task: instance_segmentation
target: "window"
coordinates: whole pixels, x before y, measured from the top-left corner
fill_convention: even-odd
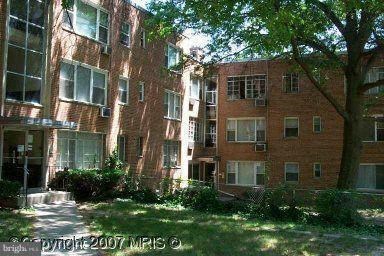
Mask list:
[[[201,142],[201,127],[202,127],[198,119],[194,118],[190,118],[189,121],[189,141],[197,142]]]
[[[61,63],[60,78],[60,98],[64,99],[75,100],[80,102],[84,102],[91,103],[99,105],[106,105],[106,85],[107,81],[106,76],[107,72],[82,64],[63,62]]]
[[[255,119],[227,119],[227,141],[240,142],[264,142],[266,133],[265,128],[265,118],[259,118]]]
[[[382,164],[361,164],[358,173],[357,185],[356,186],[357,188],[366,189],[372,189],[383,190],[384,188],[384,163]]]
[[[181,95],[171,91],[165,91],[164,98],[164,108],[165,118],[175,119],[180,120],[181,118]]]
[[[105,44],[109,44],[109,14],[101,9],[100,7],[95,7],[80,0],[74,0],[73,5],[68,11],[68,13],[64,11],[63,20],[63,26],[69,29],[73,29],[77,33],[85,36],[99,41]],[[71,28],[71,23],[75,27]]]
[[[45,33],[44,20],[45,15],[44,10],[45,2],[36,0],[22,1],[10,0],[10,11],[8,27],[9,39],[8,41],[6,77],[6,91],[5,96],[7,100],[12,100],[40,104],[41,100],[41,93],[44,62],[43,35]]]
[[[314,116],[313,119],[313,131],[316,133],[320,133],[322,130],[322,124],[321,117],[317,116]]]
[[[296,117],[286,117],[284,120],[285,130],[284,137],[287,138],[294,137],[298,137],[299,131],[299,119]]]
[[[165,67],[169,68],[167,69],[172,69],[179,65],[180,59],[180,50],[177,48],[173,46],[168,44],[165,48]]]
[[[58,134],[58,145],[57,165],[59,169],[69,168],[70,169],[76,168],[80,169],[84,169],[101,168],[101,163],[103,143],[103,136],[100,134],[79,132],[59,131]]]
[[[322,174],[322,168],[321,163],[314,163],[313,167],[314,177],[316,178],[320,178]]]
[[[166,140],[165,142],[164,140],[163,153],[163,166],[166,167],[174,167],[179,165],[179,141],[174,141]]]
[[[209,105],[216,105],[217,86],[217,83],[211,79],[206,79],[205,82],[205,91],[206,103]]]
[[[287,73],[283,75],[283,91],[286,93],[298,93],[299,91],[299,75],[296,73]]]
[[[130,24],[126,22],[122,22],[121,29],[120,38],[120,42],[124,45],[129,47],[130,45],[130,32],[131,34]]]
[[[299,164],[297,163],[285,163],[285,181],[290,182],[298,182],[299,178]]]
[[[363,125],[363,141],[370,142],[384,141],[384,122],[376,122],[372,119],[366,119]]]
[[[190,86],[190,98],[196,99],[197,100],[202,99],[202,90],[201,81],[198,79],[191,79]]]
[[[238,161],[240,162],[232,161],[228,161],[227,164],[227,184],[242,185],[250,186],[259,185],[265,185],[265,162],[254,162]]]
[[[205,133],[206,131],[205,138],[205,147],[215,147],[216,145],[216,121],[208,120],[206,123],[206,128]]]
[[[128,104],[129,102],[129,80],[126,78],[120,78],[119,81],[119,102],[123,104]]]
[[[143,29],[141,29],[140,34],[140,45],[142,48],[146,48],[146,31]]]
[[[198,163],[193,163],[188,165],[188,179],[197,180],[197,181],[199,180],[200,164]]]
[[[139,101],[142,102],[144,101],[145,93],[145,89],[144,82],[139,82],[138,88],[139,90]]]
[[[227,93],[228,99],[232,100],[239,99],[249,99],[260,98],[265,97],[266,89],[266,75],[257,75],[253,76],[249,76],[227,77]]]
[[[119,159],[124,162],[125,162],[125,144],[126,146],[125,141],[125,137],[123,136],[118,136],[117,139],[117,147]]]
[[[144,138],[142,137],[138,137],[137,142],[137,155],[140,157],[144,156],[143,155],[143,148]]]
[[[366,76],[365,83],[372,83],[382,79],[384,79],[384,67],[378,68],[379,67],[375,67],[368,71],[368,72]],[[383,85],[369,89],[366,93],[366,94],[373,95],[384,93],[384,85]]]

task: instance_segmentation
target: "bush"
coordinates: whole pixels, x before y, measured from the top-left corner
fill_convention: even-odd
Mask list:
[[[57,173],[55,178],[50,182],[49,187],[52,189],[59,190],[63,189],[72,193],[76,199],[81,201],[94,200],[98,200],[116,196],[122,188],[125,175],[124,171],[112,169],[102,169],[104,170],[94,169],[87,170],[79,169],[75,169]]]
[[[316,199],[316,210],[321,218],[326,221],[332,223],[344,225],[351,226],[355,225],[359,223],[361,218],[357,211],[358,207],[358,202],[356,194],[353,192],[348,192],[334,189],[320,192]]]
[[[160,202],[158,195],[148,188],[144,188],[146,189],[141,189],[133,192],[131,196],[132,199],[137,202],[142,203],[146,203],[150,204],[152,203],[156,203]]]
[[[20,194],[20,190],[22,186],[19,182],[12,181],[0,180],[0,198],[15,198],[19,196]]]
[[[213,188],[205,186],[193,186],[195,187],[190,187],[180,190],[176,191],[173,197],[168,197],[168,201],[171,201],[176,204],[178,203],[184,206],[184,207],[188,207],[196,210],[207,211],[215,211],[220,209],[220,203],[218,200],[218,191]]]

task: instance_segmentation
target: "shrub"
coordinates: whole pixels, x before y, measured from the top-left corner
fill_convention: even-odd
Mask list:
[[[122,189],[122,184],[125,176],[124,172],[120,170],[110,169],[102,169],[104,170],[94,169],[87,170],[79,169],[75,169],[56,173],[56,177],[50,182],[49,187],[52,189],[63,189],[67,191],[72,192],[74,196],[77,200],[83,201],[92,200],[98,200],[110,197],[112,197],[117,194],[116,192]]]
[[[123,169],[124,165],[124,163],[120,160],[117,148],[115,148],[112,153],[112,154],[107,157],[105,161],[105,165],[106,169],[112,169],[110,170],[119,169],[119,170]]]
[[[0,198],[14,198],[19,196],[20,194],[20,189],[22,186],[19,182],[3,180],[0,180]]]
[[[209,211],[216,210],[220,208],[220,203],[218,200],[218,192],[214,188],[205,186],[196,186],[192,187],[189,187],[185,189],[179,190],[175,192],[175,198],[173,199],[175,203],[177,202],[186,207],[189,207],[196,210]]]
[[[156,203],[160,202],[158,195],[148,188],[144,188],[146,189],[142,189],[132,192],[131,198],[135,201],[141,203],[146,203],[150,204],[152,203]]]
[[[333,189],[320,192],[316,199],[316,210],[322,219],[328,222],[349,226],[355,225],[360,222],[360,216],[357,211],[358,207],[358,202],[356,194],[353,192],[349,192]]]

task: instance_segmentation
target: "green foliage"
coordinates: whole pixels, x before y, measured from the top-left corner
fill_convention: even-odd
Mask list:
[[[349,226],[355,225],[361,222],[361,218],[357,211],[358,207],[358,201],[355,193],[338,190],[328,190],[320,192],[316,200],[316,210],[321,218],[328,222],[338,224]]]
[[[94,169],[87,170],[79,169],[75,169],[57,173],[55,178],[50,182],[49,187],[52,189],[59,190],[63,189],[72,193],[76,199],[81,201],[98,200],[115,196],[122,187],[125,175],[124,171],[113,169],[102,169],[104,170]]]
[[[9,181],[4,180],[0,180],[0,198],[14,198],[19,196],[20,194],[20,190],[22,186],[19,182]]]
[[[117,148],[115,148],[112,153],[112,154],[108,156],[105,160],[105,165],[106,169],[112,169],[110,170],[119,169],[123,169],[124,165],[124,163],[120,160]]]

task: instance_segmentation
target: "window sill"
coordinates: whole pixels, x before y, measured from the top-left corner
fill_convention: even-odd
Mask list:
[[[78,104],[85,105],[93,107],[107,107],[106,105],[94,104],[95,103],[85,102],[70,99],[60,98],[59,98],[59,100],[65,102],[70,103],[74,103]]]
[[[163,166],[163,170],[176,169],[181,169],[181,166],[175,166],[169,167]]]
[[[105,43],[98,40],[85,35],[79,33],[72,29],[66,27],[62,25],[62,29],[68,32],[69,33],[73,34],[92,41],[101,45],[111,46],[110,45],[109,43]]]
[[[267,143],[264,141],[228,141],[226,142],[233,144],[231,143],[236,144],[236,143],[239,144],[248,144],[263,143]]]
[[[295,140],[299,139],[298,135],[297,137],[283,137],[284,140]]]
[[[12,104],[23,105],[42,108],[44,107],[42,104],[36,103],[27,102],[14,100],[8,99],[6,99],[5,102],[8,103]]]
[[[166,117],[164,117],[164,119],[172,121],[176,121],[181,122],[181,119]]]
[[[129,106],[129,103],[125,103],[119,102],[118,105],[123,106]]]
[[[370,143],[368,144],[377,143],[384,143],[384,141],[363,141],[363,143]]]

